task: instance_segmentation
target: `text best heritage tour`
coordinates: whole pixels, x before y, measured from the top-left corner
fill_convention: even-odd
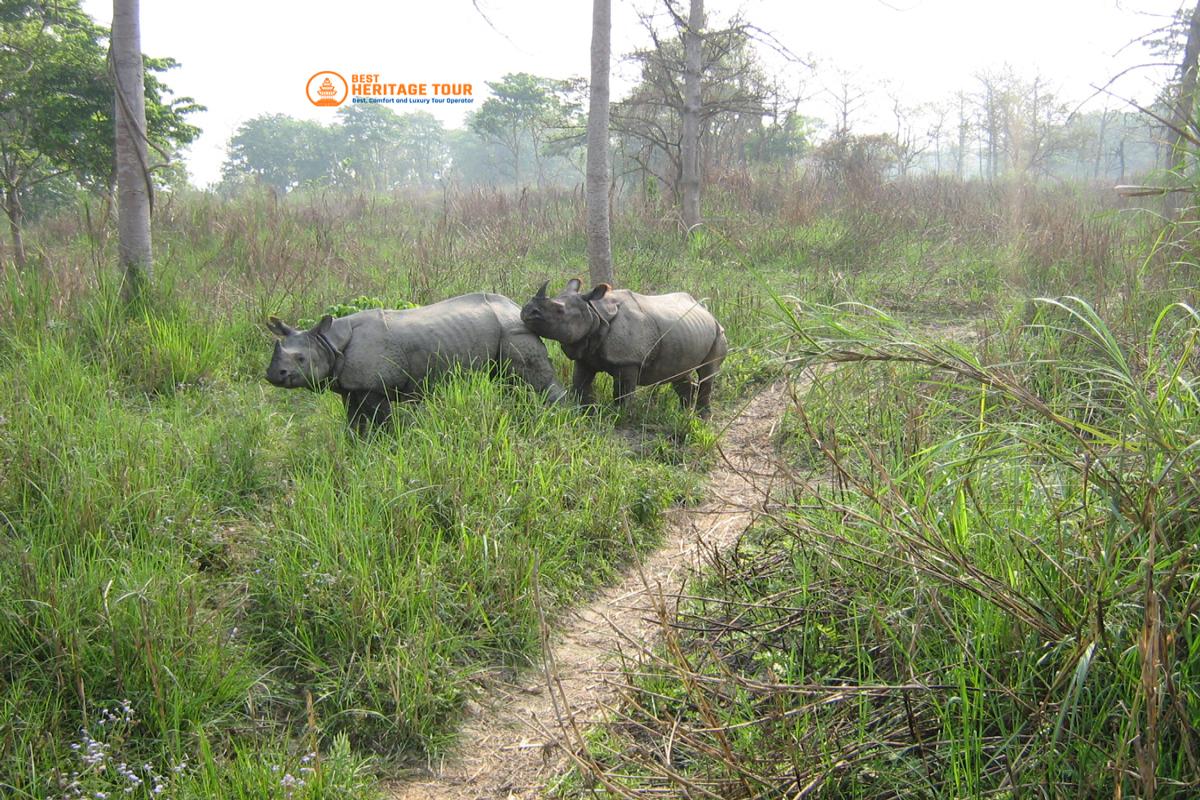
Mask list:
[[[379,73],[373,74],[351,74],[352,94],[358,96],[429,96],[452,97],[471,97],[473,92],[471,83],[384,83],[379,81]]]

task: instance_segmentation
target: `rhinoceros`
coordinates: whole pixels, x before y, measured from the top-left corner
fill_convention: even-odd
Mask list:
[[[728,350],[724,330],[710,312],[688,293],[645,295],[599,283],[587,294],[580,294],[580,280],[572,279],[558,296],[546,297],[547,281],[521,310],[521,319],[535,334],[559,341],[564,352],[574,363],[573,390],[581,404],[592,404],[592,385],[597,372],[606,372],[614,378],[614,395],[619,405],[625,405],[636,387],[671,382],[685,408],[695,406],[703,418],[708,415],[713,381]],[[692,378],[693,370],[698,378],[698,389]]]
[[[275,386],[286,388],[330,389],[343,397],[350,426],[359,433],[389,420],[392,401],[418,398],[424,382],[439,377],[455,367],[472,368],[499,366],[516,375],[557,404],[566,394],[556,377],[541,339],[522,325],[519,307],[507,297],[483,292],[455,297],[423,307],[404,310],[366,310],[335,319],[327,314],[309,331],[300,331],[271,316],[267,328],[278,337],[266,379]]]

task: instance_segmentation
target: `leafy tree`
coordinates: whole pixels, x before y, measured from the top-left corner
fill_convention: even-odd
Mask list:
[[[22,235],[27,195],[45,182],[63,179],[103,193],[109,203],[114,183],[113,120],[115,98],[106,63],[108,31],[91,20],[79,7],[79,0],[0,0],[0,184],[16,262],[23,267],[26,259]],[[170,90],[151,73],[145,79],[146,118],[150,143],[162,156],[193,141],[200,131],[186,121],[186,115],[201,108],[188,97],[170,99]],[[153,74],[175,66],[173,60],[145,58],[145,67]]]
[[[227,185],[235,186],[248,178],[281,192],[286,192],[308,182],[331,182],[335,180],[342,162],[337,132],[317,122],[298,120],[286,115],[276,114],[256,117],[242,124],[230,140],[223,176]]]
[[[764,164],[794,164],[807,152],[814,127],[815,121],[793,109],[771,114],[772,122],[761,126],[752,137],[748,138],[746,153],[753,161]]]
[[[860,194],[868,191],[880,183],[886,174],[894,168],[895,142],[889,134],[860,135],[837,129],[833,135],[814,150],[813,157],[820,176],[834,185]]]
[[[443,123],[427,111],[415,111],[400,116],[401,123],[399,134],[400,151],[403,155],[407,181],[424,187],[433,185],[447,168],[449,158],[446,139],[446,131]]]
[[[520,187],[523,156],[532,157],[540,189],[545,184],[546,174],[544,160],[547,145],[551,143],[553,133],[578,126],[578,107],[569,99],[578,89],[578,82],[545,78],[526,73],[509,73],[496,83],[487,83],[493,94],[469,119],[468,126],[483,139],[500,144],[509,155],[514,183]]]
[[[387,191],[406,185],[430,186],[444,170],[448,159],[443,125],[431,113],[419,112],[398,114],[383,105],[358,105],[339,110],[337,124],[328,126],[283,115],[263,115],[241,125],[230,141],[223,173],[226,186],[233,189],[248,179],[284,192],[312,183],[361,187],[374,191]]]
[[[96,141],[109,137],[106,130],[96,122],[94,112],[103,101],[103,55],[98,44],[101,32],[84,13],[68,4],[47,9],[33,2],[7,3],[0,4],[0,141],[0,175],[15,260],[23,268],[26,260],[22,236],[24,213],[23,196],[35,186],[70,171],[75,140]]]
[[[444,173],[452,183],[462,186],[479,186],[493,184],[496,172],[496,164],[503,162],[509,155],[506,149],[497,142],[484,139],[469,129],[451,129],[446,132],[444,141],[447,149],[449,163]]]
[[[390,189],[397,183],[403,170],[402,157],[398,150],[403,124],[399,115],[383,105],[350,105],[338,111],[340,130],[331,134],[341,140],[341,153],[345,156],[347,166],[355,181],[375,191]]]

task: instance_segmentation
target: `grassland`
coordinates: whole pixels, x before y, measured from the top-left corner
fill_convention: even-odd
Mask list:
[[[943,326],[854,303],[826,305],[799,298],[780,299],[780,315],[790,332],[791,364],[816,368],[814,384],[786,418],[778,449],[804,479],[680,611],[657,658],[630,668],[626,697],[611,723],[595,734],[572,794],[616,796],[936,798],[955,797],[1193,797],[1200,791],[1198,657],[1200,573],[1194,560],[1200,531],[1200,403],[1197,399],[1196,263],[1183,225],[1142,243],[1113,246],[1071,276],[1069,262],[1053,259],[1044,273],[963,288],[1013,292],[965,325]],[[1102,216],[1076,221],[1077,246],[1092,240]],[[1049,242],[1062,234],[1032,227],[1027,240]],[[1024,292],[1072,296],[1014,301]]]
[[[26,274],[5,273],[0,311],[0,787],[16,797],[94,796],[99,792],[178,797],[367,797],[380,770],[445,751],[465,702],[491,671],[520,669],[538,650],[538,605],[552,614],[576,602],[654,541],[662,509],[691,494],[712,433],[649,392],[625,418],[547,410],[520,388],[475,375],[448,383],[402,414],[395,431],[361,441],[346,436],[335,397],[272,389],[261,380],[270,342],[260,323],[269,312],[296,322],[363,295],[393,306],[486,288],[521,300],[539,284],[584,273],[583,210],[577,196],[470,193],[419,197],[308,194],[294,197],[181,195],[160,202],[156,225],[160,286],[144,308],[124,309],[109,276],[114,252],[108,229],[83,212],[43,221],[29,236],[37,265]],[[1112,468],[1141,487],[1156,464],[1178,478],[1196,457],[1189,317],[1173,312],[1148,341],[1154,314],[1195,286],[1187,250],[1152,249],[1155,221],[1091,191],[909,181],[856,197],[781,175],[711,187],[708,230],[684,244],[667,207],[630,201],[617,209],[613,258],[622,284],[644,291],[684,288],[706,299],[735,346],[716,399],[727,406],[757,384],[804,363],[881,352],[879,366],[833,372],[790,425],[786,451],[801,464],[828,462],[811,429],[845,432],[833,457],[847,481],[836,498],[807,498],[757,533],[761,568],[711,591],[723,603],[780,597],[758,613],[801,612],[805,624],[774,625],[778,637],[731,638],[725,675],[779,673],[765,694],[741,686],[720,724],[737,725],[798,703],[775,685],[922,682],[956,688],[920,693],[910,719],[937,754],[871,748],[848,769],[833,742],[876,741],[900,700],[862,693],[821,713],[782,714],[783,725],[740,725],[745,762],[799,752],[833,795],[880,796],[875,788],[919,784],[931,797],[993,790],[1015,750],[1039,766],[1020,780],[1107,788],[1138,763],[1139,751],[1113,769],[1103,743],[1140,731],[1139,579],[1166,580],[1172,648],[1193,640],[1187,534],[1161,541],[1078,469],[1076,419],[1104,435],[1103,458],[1125,457],[1136,439],[1143,472]],[[981,352],[953,352],[954,364],[906,359],[891,325],[830,307],[856,299],[912,321],[983,319],[999,334]],[[896,508],[905,508],[958,561],[948,576],[926,568],[920,540],[895,559]],[[1084,294],[1115,333],[1109,348],[1063,308],[1037,310],[1027,297]],[[690,720],[686,673],[663,672],[651,686]],[[1162,740],[1164,781],[1192,774],[1187,747]],[[701,748],[686,768],[720,783],[738,771]],[[1157,434],[1141,438],[1135,400],[1154,386]],[[1193,493],[1166,503],[1194,535]],[[648,444],[634,452],[613,426],[639,428]],[[1171,382],[1160,381],[1172,357],[1185,364]],[[1043,399],[1051,417],[1002,380]],[[1113,624],[1088,628],[1100,604]],[[1196,668],[1189,661],[1173,685],[1184,686]],[[809,754],[794,741],[826,743]]]

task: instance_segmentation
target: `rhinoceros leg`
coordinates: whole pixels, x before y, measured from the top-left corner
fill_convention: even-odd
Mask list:
[[[679,398],[683,408],[688,409],[693,408],[696,401],[696,385],[691,379],[690,374],[686,378],[673,381],[672,386]]]
[[[699,386],[696,404],[699,415],[703,418],[708,418],[710,411],[710,399],[715,378],[727,353],[727,342],[723,331],[721,331],[702,364],[696,369],[699,379]]]
[[[581,361],[575,361],[573,366],[572,387],[572,392],[578,403],[584,406],[590,406],[594,404],[593,387],[596,372]]]
[[[635,366],[619,367],[613,375],[614,379],[614,397],[618,405],[623,408],[627,407],[638,384],[640,370]]]
[[[390,402],[385,394],[377,392],[365,391],[350,391],[343,395],[349,425],[354,432],[360,435],[368,433],[373,427],[385,425],[390,419],[391,411]]]
[[[501,359],[507,364],[507,368],[537,391],[545,395],[547,400],[552,403],[563,402],[567,392],[558,382],[544,345],[539,337],[532,334],[510,336],[501,345]]]

